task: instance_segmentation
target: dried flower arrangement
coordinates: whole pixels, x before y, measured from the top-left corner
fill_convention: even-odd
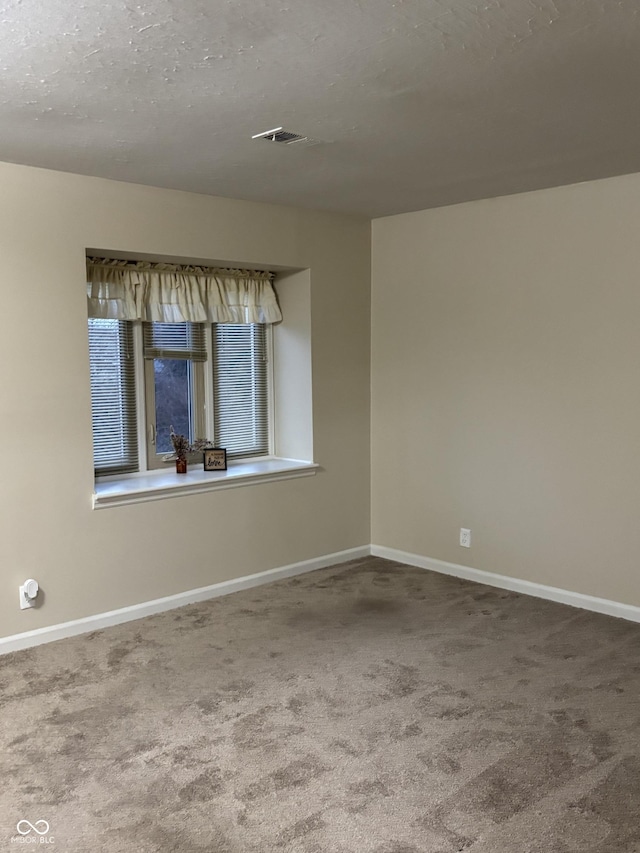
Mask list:
[[[173,426],[170,426],[170,436],[176,459],[186,460],[187,454],[193,452],[202,452],[206,449],[214,447],[208,439],[197,439],[191,444],[185,435],[175,433]]]

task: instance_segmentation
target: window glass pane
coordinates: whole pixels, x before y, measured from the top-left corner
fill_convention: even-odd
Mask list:
[[[266,326],[259,324],[244,325],[226,324],[215,324],[214,329],[215,357],[214,361],[215,439],[217,445],[226,448],[230,457],[235,458],[267,454],[269,449],[268,388],[266,337]]]
[[[135,471],[138,466],[134,366],[132,332],[130,323],[109,319],[92,319],[88,320],[94,460],[95,474],[111,474]]]
[[[143,326],[144,352],[145,358],[178,358],[189,359],[193,361],[206,361],[207,357],[205,338],[204,324],[187,322],[179,323],[145,322]]]
[[[189,361],[182,359],[166,359],[155,358],[154,365],[156,432],[156,452],[160,454],[171,453],[173,448],[170,438],[170,429],[172,425],[175,432],[187,436],[193,442],[192,427],[192,411],[193,407],[191,374],[192,368]]]

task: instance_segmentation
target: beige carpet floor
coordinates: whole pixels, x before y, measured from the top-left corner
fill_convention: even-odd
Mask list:
[[[640,843],[640,625],[438,575],[375,558],[368,558],[120,626],[0,658],[0,850],[45,849],[39,839],[54,840],[47,849],[68,853],[177,851],[227,853],[454,853],[638,853]]]

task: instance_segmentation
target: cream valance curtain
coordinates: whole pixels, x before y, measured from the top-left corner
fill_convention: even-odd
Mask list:
[[[272,283],[273,273],[232,269],[223,269],[183,265],[87,258],[88,314],[90,318],[166,322],[210,322],[240,324],[279,322],[282,318]]]

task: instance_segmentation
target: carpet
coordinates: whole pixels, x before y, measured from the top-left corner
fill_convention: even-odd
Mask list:
[[[29,846],[61,851],[256,853],[455,853],[638,853],[640,849],[640,625],[370,557],[116,627],[0,657],[0,851]]]

